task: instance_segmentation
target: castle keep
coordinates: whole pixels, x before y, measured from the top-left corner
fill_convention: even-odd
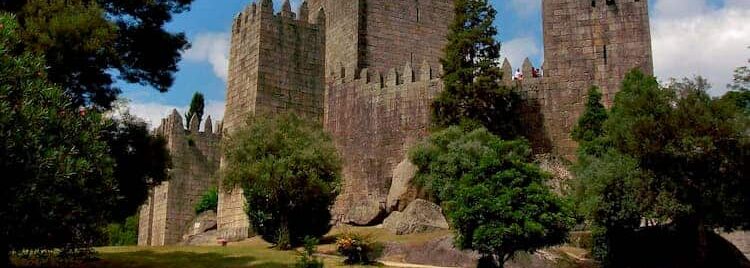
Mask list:
[[[248,6],[233,19],[226,112],[222,133],[230,133],[239,128],[248,115],[284,112],[296,112],[321,121],[331,135],[344,160],[343,191],[331,212],[338,222],[362,225],[376,224],[393,206],[387,202],[395,167],[404,160],[407,149],[428,134],[431,101],[442,89],[440,59],[453,13],[452,0],[306,0],[297,13],[292,12],[289,2],[285,1],[280,12],[275,13],[271,0],[261,0]],[[576,147],[569,134],[583,109],[587,90],[593,85],[601,87],[607,105],[611,104],[619,83],[629,69],[639,68],[648,74],[653,73],[647,0],[542,0],[545,57],[542,77],[531,78],[531,62],[527,59],[522,68],[528,79],[521,81],[511,81],[513,67],[507,61],[502,65],[504,85],[518,88],[524,98],[522,114],[527,136],[537,152],[572,158]],[[247,238],[250,232],[241,188],[220,193],[217,221],[220,236],[230,239]],[[183,229],[181,225],[161,225],[152,220],[161,216],[156,212],[165,201],[159,198],[159,186],[143,209],[150,207],[153,212],[141,218],[141,226],[151,226],[150,241],[139,237],[139,244],[148,245],[170,244],[176,241],[154,239],[152,234]],[[174,159],[192,157],[171,151]],[[202,180],[201,176],[185,180]],[[194,200],[185,195],[182,200]]]

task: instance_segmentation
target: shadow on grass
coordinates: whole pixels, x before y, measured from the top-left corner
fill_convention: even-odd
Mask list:
[[[289,265],[280,263],[263,261],[249,256],[228,256],[217,253],[200,253],[176,251],[177,252],[156,252],[148,250],[143,251],[112,253],[104,253],[100,255],[100,259],[96,261],[72,265],[52,266],[48,264],[40,266],[36,265],[22,266],[17,266],[26,268],[39,267],[61,267],[100,268],[108,267],[115,268],[202,268],[216,267],[221,268],[247,267],[262,268],[289,268]]]

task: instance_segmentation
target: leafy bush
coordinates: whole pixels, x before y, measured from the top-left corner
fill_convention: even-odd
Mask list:
[[[293,114],[267,115],[250,117],[246,126],[230,135],[224,145],[226,165],[223,170],[224,186],[229,187],[242,186],[247,202],[247,211],[253,230],[259,234],[267,241],[282,249],[288,249],[294,245],[300,244],[306,236],[319,238],[330,230],[330,209],[339,191],[341,164],[341,160],[329,134],[325,132],[316,119],[301,118]]]
[[[467,131],[456,125],[445,130],[432,134],[427,141],[420,144],[411,151],[410,157],[415,165],[419,167],[415,181],[423,186],[444,206],[447,217],[456,233],[456,242],[460,248],[477,250],[490,265],[501,265],[519,251],[528,251],[561,243],[565,241],[569,228],[573,225],[572,211],[564,200],[553,193],[546,183],[551,176],[532,163],[531,149],[525,140],[505,141],[483,128]]]
[[[138,239],[138,215],[127,217],[124,223],[113,223],[108,225],[106,230],[108,241],[108,246],[126,246],[137,245]]]
[[[349,232],[345,232],[338,237],[336,241],[337,251],[339,253],[346,258],[345,260],[345,264],[371,264],[382,252],[382,245],[373,241],[369,235],[364,235],[357,233]]]
[[[217,211],[218,203],[218,191],[217,187],[211,187],[205,192],[200,201],[195,207],[195,211],[196,215],[210,210]]]
[[[294,264],[296,268],[320,268],[324,267],[323,262],[314,256],[315,252],[316,252],[316,248],[315,248],[319,241],[318,239],[310,237],[306,237],[304,240],[304,247],[303,251],[299,253],[298,261]]]
[[[111,212],[117,201],[116,182],[113,178],[114,161],[108,154],[107,144],[102,139],[102,115],[94,110],[81,109],[72,103],[66,91],[47,81],[46,66],[40,57],[27,53],[19,52],[18,24],[14,17],[0,13],[0,170],[3,185],[0,189],[0,219],[0,267],[8,267],[10,252],[21,253],[27,251],[52,253],[62,258],[86,257],[91,252],[90,248],[97,239],[101,238]]]

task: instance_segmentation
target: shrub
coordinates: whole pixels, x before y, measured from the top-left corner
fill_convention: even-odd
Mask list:
[[[324,267],[323,262],[314,256],[315,251],[316,253],[316,248],[315,248],[319,241],[318,239],[311,237],[306,237],[304,240],[304,247],[303,251],[299,253],[298,261],[294,264],[296,268],[320,268]]]
[[[371,264],[382,252],[382,245],[373,241],[369,235],[363,235],[358,233],[346,232],[340,235],[336,240],[337,252],[346,258],[345,260],[345,264]]]
[[[456,235],[456,243],[460,248],[477,250],[488,264],[500,266],[520,251],[528,251],[563,243],[574,220],[568,203],[553,193],[547,183],[551,176],[533,164],[531,150],[526,141],[520,140],[509,141],[503,140],[483,128],[468,131],[455,126],[433,134],[424,142],[415,147],[410,153],[410,158],[419,169],[415,181],[440,201]]]
[[[127,217],[124,223],[112,223],[107,226],[106,230],[108,241],[108,246],[124,246],[137,245],[138,239],[138,215]]]
[[[245,127],[240,129],[229,136],[224,145],[226,164],[223,170],[224,186],[229,187],[242,186],[247,203],[247,212],[253,229],[267,241],[275,244],[282,249],[288,249],[292,246],[300,244],[305,236],[320,237],[329,231],[331,218],[330,209],[339,191],[341,160],[329,134],[325,132],[316,119],[301,118],[293,114],[284,115],[267,115],[250,117]]]
[[[199,214],[210,210],[217,211],[218,203],[218,191],[217,187],[211,187],[205,192],[200,201],[195,207],[195,214]]]

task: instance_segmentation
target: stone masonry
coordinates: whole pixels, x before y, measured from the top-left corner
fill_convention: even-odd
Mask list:
[[[275,14],[271,0],[251,4],[238,14],[233,23],[224,133],[231,133],[242,126],[248,115],[284,112],[295,112],[320,121],[331,134],[344,160],[343,175],[343,190],[332,210],[334,218],[338,222],[364,225],[375,224],[382,220],[394,169],[402,161],[407,149],[428,134],[431,101],[443,88],[439,61],[453,13],[452,0],[305,0],[296,15],[286,0],[281,11]],[[576,145],[569,137],[572,128],[583,109],[587,90],[592,85],[600,86],[605,96],[605,104],[610,105],[619,83],[628,70],[638,68],[651,75],[652,62],[647,0],[542,0],[545,56],[542,78],[531,78],[531,62],[527,60],[522,67],[528,79],[521,81],[510,80],[513,68],[507,62],[503,64],[503,83],[520,91],[525,100],[522,113],[526,134],[537,152],[573,159]],[[241,188],[220,191],[217,220],[220,237],[235,240],[246,238],[251,234]],[[152,198],[145,206],[155,211],[162,209]],[[141,218],[151,226],[160,225],[151,212],[152,217]],[[157,198],[163,189],[156,187],[154,194]]]
[[[183,124],[182,117],[175,109],[170,116],[162,120],[161,124],[155,132],[167,140],[167,147],[170,153],[173,165],[169,173],[169,180],[160,184],[152,189],[147,200],[140,210],[138,241],[138,246],[159,246],[175,244],[181,241],[185,230],[192,226],[187,226],[195,216],[194,208],[204,193],[212,186],[216,185],[216,177],[219,165],[219,145],[221,138],[221,123],[214,133],[213,123],[209,117],[205,120],[203,133],[199,131],[199,121],[194,117],[186,130]]]

